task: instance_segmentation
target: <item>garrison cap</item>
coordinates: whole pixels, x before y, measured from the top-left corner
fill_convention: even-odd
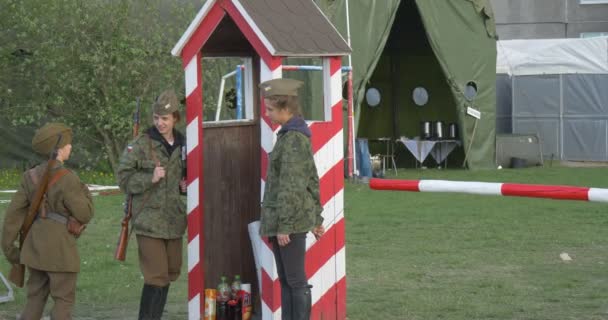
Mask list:
[[[165,115],[170,114],[178,110],[179,102],[177,96],[173,90],[166,90],[160,94],[153,106],[153,113],[160,115]]]
[[[266,97],[281,95],[288,96],[298,96],[298,90],[303,84],[303,82],[298,80],[285,78],[279,78],[266,81],[259,84],[263,96]]]
[[[72,142],[72,129],[65,125],[60,123],[47,123],[36,131],[32,141],[32,147],[35,152],[44,155],[48,155],[53,151],[55,147],[60,148]]]

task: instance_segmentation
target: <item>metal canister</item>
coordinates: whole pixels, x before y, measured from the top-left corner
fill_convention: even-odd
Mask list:
[[[456,123],[450,123],[449,125],[448,134],[448,138],[454,140],[456,140],[458,137],[458,128]]]
[[[431,123],[428,121],[423,121],[425,122],[421,122],[421,135],[422,139],[430,139],[432,136],[431,127]]]
[[[439,140],[444,139],[443,121],[436,121],[434,127],[434,138],[438,139]]]

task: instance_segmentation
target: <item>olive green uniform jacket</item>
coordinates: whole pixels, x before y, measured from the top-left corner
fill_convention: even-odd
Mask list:
[[[260,232],[262,236],[275,236],[279,234],[287,234],[307,232],[322,224],[323,220],[321,213],[323,209],[320,203],[319,188],[319,179],[312,152],[310,140],[306,135],[297,131],[288,131],[279,135],[273,150],[269,155],[269,165],[262,207]]]
[[[132,220],[134,232],[139,235],[163,239],[174,239],[181,238],[186,230],[187,222],[185,198],[180,195],[179,184],[182,178],[182,172],[183,166],[181,158],[181,149],[177,147],[170,156],[161,142],[151,138],[146,134],[140,134],[123,153],[120,160],[117,175],[118,183],[123,191],[133,196],[132,210],[133,214]],[[156,166],[155,159],[159,161],[161,166],[165,168],[165,177],[155,184],[152,183],[153,172]],[[185,141],[181,147],[185,148]]]
[[[14,264],[21,263],[35,269],[51,272],[80,272],[80,259],[76,243],[76,237],[68,232],[66,225],[50,219],[35,219],[20,251],[15,244],[19,231],[28,212],[30,203],[37,189],[27,171],[22,177],[19,189],[12,199],[9,207],[6,212],[3,228],[2,239],[2,249],[9,262]],[[69,172],[50,187],[47,191],[47,210],[67,217],[72,216],[82,224],[86,224],[92,219],[94,212],[91,195],[88,189],[73,172]],[[35,172],[40,180],[46,170],[47,162],[34,168]],[[61,165],[51,170],[51,176],[63,165]],[[44,200],[40,205],[44,205]]]

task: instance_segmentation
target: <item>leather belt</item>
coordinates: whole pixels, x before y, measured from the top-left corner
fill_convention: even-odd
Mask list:
[[[68,218],[65,216],[58,213],[52,212],[47,212],[46,215],[46,219],[49,219],[62,224],[66,225],[68,221]],[[37,219],[41,218],[38,215]]]

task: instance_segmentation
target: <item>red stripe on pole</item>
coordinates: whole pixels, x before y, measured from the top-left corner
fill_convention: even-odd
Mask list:
[[[187,216],[188,229],[187,234],[187,238],[189,244],[196,236],[202,235],[201,234],[201,226],[196,222],[200,221],[198,212],[201,208],[199,203],[199,206],[198,206],[191,211]],[[200,242],[200,237],[199,240]]]
[[[579,200],[588,201],[588,194],[589,188],[582,187],[564,186],[537,185],[517,184],[510,184],[504,183],[501,188],[501,193],[505,196],[533,197],[538,198],[547,198],[565,200]]]
[[[341,190],[344,188],[344,181],[343,177],[344,171],[342,158],[338,163],[327,172],[324,176],[320,178],[320,201],[323,206]]]
[[[187,65],[193,57],[197,55],[208,40],[225,15],[225,11],[216,2],[209,11],[195,31],[185,45],[182,51],[183,67]]]
[[[371,178],[369,184],[370,188],[376,190],[391,190],[412,191],[419,192],[419,180],[403,180],[387,179],[383,179]]]
[[[329,58],[330,62],[330,75],[332,75],[332,76],[337,72],[341,72],[341,66],[342,68],[341,61],[341,57],[337,56],[333,56]]]
[[[337,134],[342,131],[342,120],[337,120],[342,118],[342,103],[341,101],[332,106],[332,118],[327,122],[316,122],[311,125],[310,128],[312,132],[311,141],[313,153],[316,153],[320,149],[327,143]],[[337,152],[342,152],[338,150]]]
[[[336,313],[337,319],[341,320],[346,319],[346,294],[347,290],[346,281],[346,277],[341,278],[336,285],[337,291],[336,289],[337,308]]]
[[[200,262],[194,266],[192,270],[188,274],[188,282],[191,284],[197,284],[202,283],[203,279],[201,278],[203,273],[201,269],[202,267]],[[200,294],[200,301],[203,302],[204,300],[204,296],[198,286],[194,285],[188,285],[188,300],[192,300],[197,294]],[[204,306],[201,306],[201,311],[203,311]],[[203,305],[203,303],[200,304]]]
[[[340,250],[344,247],[343,239],[339,244],[337,235],[344,232],[344,219],[337,222],[330,228],[326,232],[317,242],[310,247],[306,253],[306,263],[305,268],[308,280],[331,258]]]
[[[341,303],[337,296],[338,290],[341,285],[343,281],[345,286],[345,279],[343,279],[329,288],[317,301],[311,308],[311,320],[341,319],[345,319],[345,317],[341,318],[337,317],[337,313],[338,309],[336,303]]]
[[[262,284],[262,299],[264,302],[270,309],[274,313],[281,305],[281,291],[280,284],[279,280],[273,281],[267,273],[263,268],[261,272]]]

